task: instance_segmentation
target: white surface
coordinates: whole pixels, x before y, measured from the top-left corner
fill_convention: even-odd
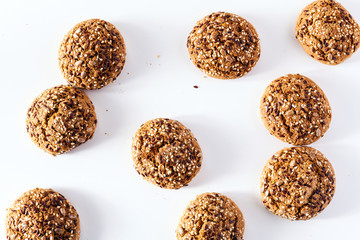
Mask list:
[[[78,210],[81,220],[81,240],[118,239],[175,239],[175,229],[185,207],[198,194],[209,191],[221,192],[232,198],[243,212],[246,221],[245,240],[263,239],[287,240],[322,239],[357,239],[360,214],[359,200],[360,164],[359,141],[360,137],[359,78],[360,52],[355,53],[351,58],[338,66],[329,66],[319,63],[306,55],[294,36],[295,22],[300,10],[312,0],[294,0],[172,1],[160,0],[138,1],[9,1],[2,0],[0,10],[1,119],[0,204],[0,237],[5,238],[3,223],[6,208],[22,193],[36,187],[50,187],[64,194]],[[261,95],[267,85],[274,79],[288,73],[301,73],[314,80],[323,89],[330,101],[334,113],[330,128],[323,138],[311,146],[320,150],[333,164],[337,177],[337,187],[334,199],[322,214],[309,221],[292,222],[273,215],[262,206],[259,191],[259,176],[265,163],[276,151],[289,146],[270,135],[261,122],[258,109]],[[98,126],[93,139],[67,154],[55,157],[45,153],[32,143],[27,135],[24,122],[27,109],[34,98],[47,88],[65,83],[58,68],[57,52],[61,39],[74,24],[90,18],[101,18],[115,24],[124,37],[127,49],[127,58],[124,70],[114,83],[98,91],[87,91],[95,106],[98,117]],[[132,137],[140,125],[146,121],[158,117],[167,117],[179,120],[192,130],[200,143],[204,154],[203,164],[199,173],[189,186],[176,191],[160,189],[143,180],[133,169],[130,149]],[[260,60],[252,72],[240,79],[225,81],[208,78],[190,62],[186,47],[186,39],[196,21],[208,14],[220,10],[235,13],[249,20],[255,27],[260,35],[262,51]],[[343,0],[342,3],[351,13],[360,23],[360,2],[356,0]]]

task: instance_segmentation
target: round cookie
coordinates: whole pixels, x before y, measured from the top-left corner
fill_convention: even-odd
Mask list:
[[[290,148],[286,148],[278,152],[268,161],[263,170],[261,177],[261,196],[263,203],[267,209],[276,215],[292,220],[307,220],[314,217],[324,210],[332,199],[335,191],[335,174],[332,165],[318,150],[310,147],[294,147]]]
[[[59,154],[65,153],[91,139],[96,128],[97,122],[94,106],[88,96],[83,91],[71,86],[60,85],[46,90],[35,99],[28,110],[26,122],[26,128],[33,142],[39,147],[45,151],[55,156]]]
[[[13,205],[7,210],[6,223],[6,235],[8,240],[26,240],[24,239],[41,240],[45,239],[50,240],[57,240],[61,239],[72,240],[78,240],[80,237],[80,223],[79,216],[73,206],[59,193],[51,189],[44,189],[36,188],[25,193],[15,201]]]
[[[328,129],[331,121],[332,114],[329,102],[323,91],[318,85],[308,78],[299,74],[289,74],[272,81],[265,91],[261,99],[260,106],[260,111],[261,117],[265,126],[270,132],[273,135],[285,142],[296,145],[307,145],[313,143],[323,136]]]
[[[191,131],[178,121],[165,118],[157,118],[149,121],[143,124],[136,133],[132,145],[132,154],[135,170],[148,181],[160,187],[170,189],[177,189],[187,185],[197,174],[200,169],[202,161],[202,153],[198,143]]]
[[[218,193],[205,193],[196,197],[188,206],[182,216],[176,232],[177,238],[179,240],[190,240],[188,239],[206,240],[210,239],[225,240],[231,239],[238,240],[243,239],[245,227],[245,222],[242,213],[236,204],[229,198]]]
[[[125,63],[126,51],[124,41],[122,36],[115,26],[108,22],[98,19],[91,19],[79,23],[72,28],[65,36],[60,46],[58,57],[60,68],[65,79],[73,86],[84,89],[98,89],[103,87],[114,81],[118,76],[122,70]]]
[[[192,63],[206,74],[212,77],[222,79],[232,79],[241,77],[252,70],[259,59],[261,50],[258,35],[254,27],[246,20],[234,14],[223,12],[217,12],[209,15],[197,22],[187,39],[187,46]]]
[[[338,2],[331,0],[319,0],[310,4],[303,9],[297,20],[295,31],[296,33],[296,37],[302,46],[306,53],[315,59],[323,63],[333,65],[339,64],[349,57],[359,48],[360,36],[360,28],[349,12]]]

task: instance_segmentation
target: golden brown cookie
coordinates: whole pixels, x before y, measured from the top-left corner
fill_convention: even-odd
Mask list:
[[[67,201],[63,195],[51,189],[44,189],[36,188],[25,193],[15,201],[13,205],[7,210],[6,223],[6,232],[7,240],[25,240],[29,239],[36,240],[61,240],[78,240],[80,237],[80,223],[79,216],[73,206]]]
[[[294,147],[290,148],[286,148],[278,152],[268,161],[263,170],[261,177],[261,196],[263,203],[267,209],[276,215],[292,220],[306,220],[314,217],[326,208],[332,199],[335,191],[335,174],[331,164],[318,150],[310,147]]]
[[[46,90],[35,99],[28,110],[26,122],[26,128],[33,142],[39,147],[45,151],[53,155],[65,153],[91,139],[94,133],[97,123],[96,115],[94,107],[91,101],[84,92],[74,87],[70,86],[60,85]]]
[[[207,240],[211,239],[222,240],[238,240],[243,239],[245,228],[245,222],[242,213],[238,207],[230,198],[218,193],[205,193],[198,196],[189,204],[180,220],[176,233],[178,240]]]
[[[136,171],[148,181],[162,188],[177,189],[187,185],[197,174],[200,169],[202,161],[202,154],[200,146],[191,131],[178,121],[165,118],[157,118],[144,123],[136,133],[132,145],[132,155]]]
[[[265,126],[270,132],[273,135],[285,142],[296,145],[307,145],[313,143],[323,136],[328,129],[330,124],[332,115],[329,101],[320,87],[310,79],[300,74],[289,74],[272,81],[265,91],[261,99],[260,106],[260,111],[261,117]]]
[[[217,12],[209,15],[197,22],[187,39],[187,46],[191,60],[195,66],[211,77],[222,79],[232,79],[241,77],[253,69],[260,57],[260,46],[258,34],[253,26],[246,20],[234,14],[223,12]]]
[[[103,87],[114,81],[123,69],[125,62],[126,51],[124,41],[122,36],[115,26],[108,22],[98,19],[91,19],[79,23],[72,28],[65,36],[60,46],[58,60],[59,58],[59,65],[65,79],[73,86],[84,89],[98,89]]]
[[[340,3],[332,0],[319,0],[310,4],[304,8],[298,18],[295,29],[296,33],[296,37],[302,46],[306,53],[315,59],[323,63],[332,65],[339,64],[349,57],[359,48],[360,36],[360,28],[351,15]]]

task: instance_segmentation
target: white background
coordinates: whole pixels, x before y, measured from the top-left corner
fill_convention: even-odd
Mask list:
[[[233,199],[243,212],[246,221],[245,240],[266,239],[283,240],[326,239],[359,239],[360,199],[360,156],[359,143],[360,133],[359,80],[360,50],[339,66],[328,66],[314,60],[304,52],[294,36],[295,23],[300,10],[312,1],[298,0],[168,1],[164,0],[140,1],[1,1],[0,12],[1,119],[0,202],[0,239],[6,239],[3,224],[6,209],[21,193],[36,187],[52,188],[62,193],[76,208],[81,218],[81,240],[134,239],[152,239],[160,240],[175,239],[175,229],[186,205],[200,193],[214,191],[222,193]],[[259,179],[264,164],[276,151],[289,146],[269,134],[263,125],[259,116],[259,102],[264,89],[273,79],[289,73],[300,73],[314,80],[326,93],[333,111],[333,117],[330,128],[323,138],[311,146],[320,150],[333,164],[337,177],[337,187],[333,201],[321,214],[312,220],[292,222],[273,215],[265,209],[260,200]],[[91,18],[101,18],[114,24],[124,37],[127,50],[126,66],[116,81],[100,90],[87,92],[95,106],[98,117],[98,125],[93,139],[69,153],[55,157],[43,152],[32,143],[25,130],[25,118],[27,109],[34,98],[47,88],[66,83],[58,69],[57,52],[62,38],[76,23]],[[130,148],[133,135],[142,123],[157,117],[167,117],[179,120],[193,131],[202,148],[204,156],[202,168],[199,173],[188,186],[178,190],[166,190],[156,187],[142,179],[133,168]],[[262,53],[259,61],[252,72],[242,78],[234,80],[218,80],[207,77],[190,62],[186,47],[186,39],[196,21],[213,12],[222,10],[235,13],[245,18],[254,25],[260,36]],[[360,0],[343,0],[342,4],[350,11],[356,20],[360,23]]]

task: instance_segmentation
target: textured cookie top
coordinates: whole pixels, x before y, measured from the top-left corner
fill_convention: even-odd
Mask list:
[[[59,65],[65,79],[72,85],[79,88],[88,89],[98,89],[109,84],[115,80],[122,70],[125,63],[125,58],[126,52],[123,38],[115,26],[110,23],[103,20],[95,19],[91,19],[79,23],[66,34],[60,46],[58,60],[59,58]]]
[[[316,216],[320,212],[325,209],[332,199],[335,191],[335,174],[331,164],[320,152],[310,147],[293,147],[284,149],[276,153],[267,163],[263,170],[261,177],[261,195],[263,203],[272,213],[291,220],[306,220]]]
[[[351,15],[341,4],[331,0],[319,0],[308,5],[301,13],[298,18],[296,26],[296,36],[298,40],[308,54],[315,59],[323,63],[334,65],[342,62],[351,55],[359,48],[360,36],[360,28]]]
[[[162,188],[177,189],[187,185],[200,170],[202,159],[202,153],[199,144],[189,129],[176,120],[161,118],[151,120],[142,125],[135,135],[132,146],[132,154],[136,171],[148,181]]]
[[[260,56],[260,45],[258,35],[254,27],[246,20],[234,14],[222,12],[217,12],[209,15],[197,22],[190,34],[187,41],[187,45],[191,60],[196,66],[209,76],[221,79],[231,79],[240,77],[251,71],[256,64]]]
[[[80,237],[80,224],[79,217],[75,209],[65,198],[65,197],[51,189],[41,189],[37,188],[27,192],[17,199],[13,205],[7,210],[6,223],[6,230],[7,240],[23,240],[28,239],[37,240],[41,240],[45,239],[50,240],[78,240]]]
[[[61,154],[67,152],[92,138],[97,124],[95,109],[91,101],[84,92],[74,87],[70,86],[61,85],[46,90],[34,100],[27,112],[26,129],[34,143],[47,152],[53,155]]]
[[[176,232],[178,240],[188,240],[192,239],[201,240],[215,239],[220,240],[239,240],[243,238],[245,227],[245,222],[242,213],[236,204],[232,200],[225,196],[218,193],[205,193],[200,195],[188,205],[181,219]]]
[[[323,136],[328,129],[331,121],[332,114],[329,102],[321,88],[318,85],[308,78],[299,74],[289,74],[272,81],[265,91],[261,99],[260,107],[261,117],[264,124],[271,134],[283,141],[296,145],[305,145],[313,143]]]

